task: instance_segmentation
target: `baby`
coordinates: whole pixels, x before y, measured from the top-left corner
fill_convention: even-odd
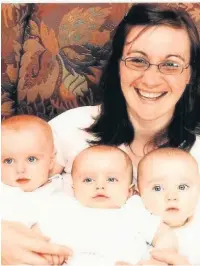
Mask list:
[[[27,115],[17,115],[2,121],[1,128],[1,178],[2,182],[1,187],[1,199],[4,203],[2,207],[3,211],[3,217],[8,218],[16,211],[15,217],[17,221],[22,222],[28,218],[29,214],[23,206],[22,201],[33,213],[38,209],[34,207],[31,208],[35,198],[39,201],[42,201],[44,196],[51,195],[58,192],[63,191],[63,180],[61,175],[56,175],[49,178],[51,170],[54,164],[55,153],[52,133],[51,129],[47,122],[35,116]],[[14,211],[11,207],[13,203],[18,207]],[[49,258],[51,263],[52,259],[53,258]]]
[[[119,261],[127,261],[129,263],[135,264],[148,256],[147,242],[158,248],[176,248],[175,238],[169,227],[162,223],[159,217],[153,215],[145,209],[139,196],[132,196],[133,192],[132,175],[132,163],[127,154],[118,148],[102,145],[90,147],[82,151],[75,159],[72,168],[72,174],[74,194],[75,198],[59,195],[48,200],[49,207],[45,207],[45,216],[40,217],[37,227],[44,234],[50,237],[53,242],[63,245],[69,246],[73,251],[73,256],[69,264],[71,266],[87,265],[88,266],[112,266]],[[122,265],[118,262],[118,265]]]
[[[200,228],[200,207],[199,203],[200,187],[200,177],[197,163],[193,157],[188,153],[182,150],[173,148],[161,148],[147,154],[140,162],[138,166],[138,187],[140,195],[147,209],[152,213],[156,215],[161,216],[163,221],[173,229],[177,236],[179,248],[179,252],[187,257],[192,265],[200,265],[199,226]]]
[[[12,191],[37,192],[52,194],[56,190],[63,190],[63,184],[61,176],[57,175],[49,178],[50,172],[54,164],[55,155],[52,131],[47,122],[35,116],[29,115],[17,115],[19,116],[14,116],[2,121],[1,130],[1,171],[3,184],[7,184],[3,187],[7,192],[10,188]]]

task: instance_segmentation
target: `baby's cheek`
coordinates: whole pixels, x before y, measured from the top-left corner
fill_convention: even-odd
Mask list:
[[[155,201],[154,199],[150,198],[146,198],[146,199],[144,203],[147,209],[152,213],[156,215],[160,215],[163,214],[164,209],[164,205],[163,205],[162,201]]]

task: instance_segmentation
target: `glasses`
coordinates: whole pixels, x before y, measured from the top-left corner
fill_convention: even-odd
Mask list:
[[[189,63],[185,65],[185,66],[176,62],[170,61],[163,62],[159,64],[152,64],[146,60],[142,58],[138,57],[129,57],[125,58],[121,58],[121,62],[122,60],[125,64],[127,68],[138,71],[146,71],[151,65],[157,66],[158,70],[162,73],[166,75],[175,75],[180,74],[184,71],[183,70],[188,68],[190,64]]]

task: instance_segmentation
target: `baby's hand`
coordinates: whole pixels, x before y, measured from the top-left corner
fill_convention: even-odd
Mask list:
[[[115,264],[115,266],[133,266],[133,265],[123,261],[117,261]]]
[[[53,266],[61,265],[66,261],[67,263],[67,259],[63,256],[53,255],[46,254],[42,254],[43,257],[48,261],[50,265],[55,265]]]
[[[64,256],[51,255],[47,254],[42,254],[43,257],[48,261],[50,265],[54,265],[54,266],[58,265],[62,265],[65,259]]]
[[[48,254],[41,254],[40,252],[40,256],[44,257],[49,263],[51,265],[58,266],[56,265],[61,265],[65,262],[66,262],[71,258],[72,254],[72,250],[69,248],[68,247],[68,252],[67,256],[54,255]],[[36,232],[41,233],[41,232],[38,225],[36,224],[32,226],[32,230]]]

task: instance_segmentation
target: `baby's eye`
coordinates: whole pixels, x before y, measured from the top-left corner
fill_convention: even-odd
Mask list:
[[[89,178],[86,178],[82,181],[85,183],[92,183],[94,180],[93,179],[88,177]]]
[[[28,161],[32,163],[37,161],[37,158],[34,156],[29,156],[27,159]]]
[[[155,191],[160,191],[164,189],[159,185],[156,185],[151,189]]]
[[[107,182],[114,183],[115,182],[119,182],[117,181],[119,180],[114,177],[108,177],[107,180]]]
[[[7,164],[12,164],[14,161],[14,159],[10,158],[6,158],[5,160],[4,158],[4,163]]]
[[[179,190],[185,190],[189,188],[189,186],[185,184],[180,184],[178,187]]]

